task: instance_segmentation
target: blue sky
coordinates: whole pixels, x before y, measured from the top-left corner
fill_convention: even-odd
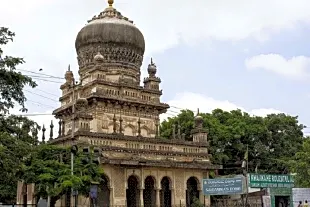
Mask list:
[[[158,68],[158,75],[162,78],[163,101],[177,107],[195,110],[199,107],[204,113],[216,108],[222,108],[226,110],[240,108],[256,115],[263,115],[274,112],[283,112],[299,116],[302,123],[310,126],[310,110],[308,106],[310,101],[309,69],[310,65],[309,35],[310,31],[310,2],[305,0],[237,0],[233,2],[229,0],[198,0],[194,1],[176,0],[163,1],[141,0],[132,1],[126,0],[115,0],[115,6],[123,15],[132,19],[145,36],[146,42],[146,52],[142,69],[142,75],[146,75],[147,64],[152,56]],[[25,57],[27,64],[19,68],[38,72],[38,68],[43,68],[45,73],[62,77],[69,63],[76,75],[78,69],[74,45],[76,35],[89,18],[102,11],[106,6],[106,2],[102,0],[85,1],[81,0],[48,0],[44,1],[34,0],[25,1],[19,0],[6,1],[0,0],[2,5],[6,5],[0,9],[0,26],[7,26],[17,33],[16,41],[6,48],[8,54]],[[59,83],[38,81],[40,87],[27,94],[31,102],[28,103],[29,113],[49,113],[58,106],[57,97],[60,93]],[[47,124],[52,116],[35,116],[34,120]],[[175,114],[176,109],[172,109],[166,116]]]

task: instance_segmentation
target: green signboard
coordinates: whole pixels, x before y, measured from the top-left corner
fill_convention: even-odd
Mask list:
[[[263,174],[250,174],[248,175],[249,179],[249,187],[254,188],[293,188],[294,186],[294,181],[292,176],[290,175],[283,175]]]

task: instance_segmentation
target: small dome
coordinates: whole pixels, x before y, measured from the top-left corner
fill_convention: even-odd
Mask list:
[[[199,115],[198,114],[195,118],[196,121],[203,120],[203,117]]]
[[[69,64],[68,69],[65,74],[65,78],[66,82],[72,82],[72,81],[74,77],[73,73],[70,69],[70,65]]]
[[[104,60],[104,58],[99,51],[95,56],[94,59],[95,61],[100,62]]]
[[[199,115],[199,108],[197,111],[197,114],[194,119],[196,129],[197,128],[202,128],[203,124],[203,117]]]
[[[147,69],[149,74],[152,76],[155,76],[157,71],[157,68],[153,61],[152,57],[151,59],[151,64],[148,65],[148,69]]]
[[[140,30],[127,18],[115,9],[111,5],[97,16],[93,17],[88,23],[88,24],[81,29],[77,35],[75,45],[78,56],[80,68],[92,61],[91,58],[100,51],[103,56],[104,62],[116,64],[125,64],[132,68],[137,69],[142,65],[143,57],[145,49],[145,42],[144,37]]]

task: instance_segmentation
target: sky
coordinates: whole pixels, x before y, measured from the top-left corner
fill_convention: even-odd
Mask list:
[[[308,46],[310,42],[310,0],[304,0],[204,0],[155,0],[115,0],[114,7],[134,22],[144,35],[146,43],[146,50],[142,67],[142,76],[146,76],[147,65],[152,57],[158,68],[158,75],[162,81],[161,87],[163,91],[162,101],[169,104],[171,108],[162,118],[177,115],[178,108],[195,110],[199,107],[201,112],[209,112],[216,108],[231,110],[238,108],[255,115],[264,116],[270,113],[283,113],[298,116],[301,123],[310,126],[310,82],[310,50]],[[26,88],[28,114],[49,114],[60,105],[58,101],[61,92],[59,88],[69,63],[76,77],[78,69],[74,44],[77,33],[93,16],[98,14],[107,7],[107,0],[26,0],[0,0],[0,26],[8,27],[17,34],[14,42],[3,49],[7,55],[23,57],[27,62],[17,69],[52,75],[59,78],[44,80],[35,79],[40,86],[35,89]],[[51,119],[58,128],[52,115],[38,115],[30,117],[40,124],[49,125]],[[305,129],[305,133],[310,133],[310,129]],[[30,76],[35,74],[23,71]],[[12,113],[21,114],[15,109]]]

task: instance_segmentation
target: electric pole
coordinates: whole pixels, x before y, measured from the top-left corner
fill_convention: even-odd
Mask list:
[[[71,135],[72,146],[71,149],[71,174],[73,177],[74,173],[74,148],[75,144],[74,141],[75,123],[75,101],[76,103],[75,96],[75,80],[73,77],[72,84],[72,121],[72,125],[71,130],[72,128]],[[72,198],[73,198],[72,200],[74,204],[75,205],[71,205],[75,207],[76,207],[77,202],[77,199],[75,199],[77,195],[76,196],[76,191],[75,193],[73,187],[71,190]]]

